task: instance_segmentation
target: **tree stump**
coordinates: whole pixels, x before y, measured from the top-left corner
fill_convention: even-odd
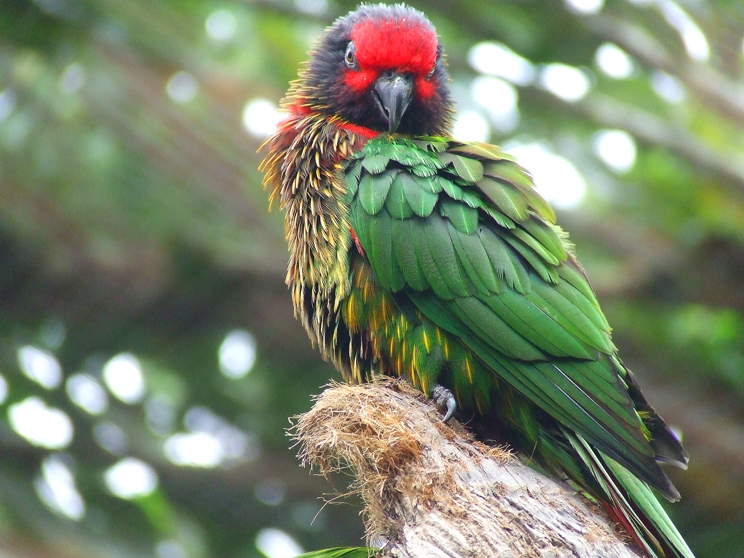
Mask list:
[[[373,545],[383,540],[383,555],[398,558],[533,557],[548,558],[638,558],[643,555],[601,510],[560,481],[548,478],[532,470],[503,448],[489,447],[474,440],[465,428],[454,420],[445,425],[438,410],[422,394],[402,381],[387,379],[377,383],[358,385],[333,384],[318,397],[313,409],[299,417],[292,433],[300,444],[299,455],[303,463],[316,467],[325,475],[340,470],[349,470],[354,477],[351,489],[359,492],[364,503],[363,515],[368,539]]]

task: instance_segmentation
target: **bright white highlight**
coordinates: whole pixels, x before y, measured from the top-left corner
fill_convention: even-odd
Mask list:
[[[609,77],[616,79],[627,79],[634,73],[634,63],[630,56],[623,50],[617,46],[611,43],[603,43],[597,50],[595,56],[595,62],[601,71]]]
[[[93,415],[98,415],[104,412],[108,407],[108,395],[102,386],[91,375],[79,373],[69,377],[66,382],[66,389],[68,396],[72,402],[87,412]]]
[[[112,394],[124,403],[133,404],[140,402],[145,394],[145,384],[139,361],[132,353],[122,353],[115,356],[106,363],[103,368],[103,379]]]
[[[592,146],[595,153],[603,162],[615,172],[620,174],[625,173],[632,169],[635,163],[637,150],[634,138],[629,134],[622,130],[600,130],[594,136],[592,142]]]
[[[471,91],[475,100],[488,111],[491,120],[497,128],[503,132],[509,132],[515,128],[519,121],[519,114],[517,106],[518,94],[515,87],[502,79],[486,76],[481,76],[473,80]]]
[[[300,555],[304,552],[301,546],[288,534],[281,530],[274,528],[265,528],[260,530],[256,537],[255,543],[258,550],[268,558],[293,558]]]
[[[220,9],[211,13],[207,18],[205,24],[206,32],[211,39],[217,42],[225,42],[231,39],[235,35],[237,28],[237,21],[233,13],[226,9]]]
[[[710,49],[709,44],[704,34],[698,25],[694,21],[677,3],[670,0],[657,0],[659,9],[671,26],[675,28],[681,37],[689,57],[700,62],[707,62],[710,56]]]
[[[40,499],[52,510],[74,520],[81,520],[85,513],[85,504],[83,499],[76,487],[72,473],[67,466],[59,457],[52,456],[46,458],[42,463],[42,476],[36,479],[34,483],[36,491]]]
[[[62,370],[60,365],[55,356],[48,352],[33,346],[28,345],[19,348],[17,351],[17,361],[22,372],[30,379],[47,389],[52,389],[56,388],[60,385],[62,378]]]
[[[668,102],[675,104],[683,102],[686,98],[686,91],[684,86],[680,80],[675,77],[660,71],[655,71],[651,77],[651,83],[652,87],[659,97]]]
[[[536,72],[533,64],[501,43],[491,42],[482,42],[473,46],[468,53],[468,61],[475,70],[481,73],[503,78],[517,85],[524,86],[531,84],[534,80]]]
[[[265,138],[274,133],[278,124],[287,116],[279,111],[274,103],[266,99],[258,98],[247,102],[242,113],[242,121],[244,129],[252,136],[261,139]]]
[[[210,468],[218,466],[225,459],[220,441],[212,435],[205,433],[179,433],[171,436],[164,442],[164,451],[169,460],[177,465]]]
[[[563,100],[569,102],[575,102],[583,98],[588,92],[591,86],[589,79],[585,73],[577,68],[563,64],[557,63],[553,63],[545,66],[541,71],[539,79],[540,85],[547,90]]]
[[[189,102],[197,95],[199,88],[196,78],[191,74],[185,71],[181,71],[174,74],[169,80],[166,85],[166,91],[169,97],[175,102],[179,104],[184,104]]]
[[[81,520],[85,514],[85,503],[75,484],[73,474],[61,458],[57,456],[51,456],[44,459],[41,466],[41,476],[35,480],[34,485],[39,498],[52,510],[76,521]]]
[[[127,457],[118,462],[105,471],[104,476],[104,480],[107,487],[115,496],[129,500],[149,495],[157,488],[158,482],[158,478],[154,469],[146,463],[136,458]]]
[[[209,434],[218,440],[221,446],[221,450],[224,457],[231,460],[238,459],[249,461],[255,460],[260,455],[260,447],[256,436],[252,433],[243,431],[203,406],[195,406],[188,410],[184,417],[184,422],[187,428],[194,432],[200,432]]]
[[[490,128],[488,122],[479,112],[471,110],[466,110],[459,113],[453,125],[453,136],[459,140],[484,142],[488,140],[490,133]]]
[[[555,207],[569,209],[577,206],[581,203],[586,191],[586,184],[584,179],[572,163],[566,159],[554,153],[542,143],[516,144],[504,144],[504,150],[514,156],[519,164],[525,167],[532,174],[537,191]]]
[[[234,379],[238,379],[243,377],[251,370],[255,363],[256,357],[256,341],[252,334],[244,330],[234,330],[227,335],[221,344],[218,351],[219,366],[222,373],[229,378]]]
[[[600,12],[604,5],[604,0],[565,0],[565,4],[572,10],[578,13],[585,14],[594,14]]]
[[[50,449],[62,449],[69,445],[73,437],[73,424],[67,414],[57,408],[49,408],[43,400],[35,396],[31,396],[20,402],[10,406],[8,410],[8,420],[14,431],[34,445]]]
[[[0,405],[6,402],[9,390],[8,388],[8,384],[4,376],[0,373]]]
[[[185,425],[191,432],[174,434],[166,440],[163,447],[166,457],[176,465],[208,468],[217,467],[225,462],[240,459],[247,461],[255,460],[258,456],[260,451],[255,435],[243,431],[234,426],[205,407],[196,406],[188,410],[184,418]]]

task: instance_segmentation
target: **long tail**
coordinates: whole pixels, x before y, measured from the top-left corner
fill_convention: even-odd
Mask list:
[[[578,434],[566,431],[566,436],[605,494],[608,510],[613,517],[626,528],[632,537],[654,558],[695,558],[693,554],[647,484],[637,478],[617,462],[592,447]]]
[[[380,550],[371,548],[359,547],[354,548],[350,547],[342,548],[341,546],[336,548],[332,548],[310,552],[297,557],[298,558],[372,558],[378,554]]]

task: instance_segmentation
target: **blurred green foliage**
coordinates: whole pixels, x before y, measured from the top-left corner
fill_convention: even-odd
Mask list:
[[[285,433],[287,418],[310,408],[312,395],[337,374],[317,356],[294,318],[283,280],[286,253],[280,213],[269,213],[259,173],[260,117],[271,118],[272,104],[250,113],[250,103],[260,99],[276,105],[322,27],[354,7],[354,2],[322,0],[213,1],[209,0],[4,0],[0,9],[0,537],[0,554],[15,557],[151,556],[161,558],[288,556],[299,550],[360,543],[364,534],[356,502],[324,506],[321,496],[345,488],[345,478],[327,482],[300,469]],[[699,558],[741,557],[744,526],[744,248],[744,5],[738,0],[503,0],[484,3],[430,0],[412,3],[432,18],[446,46],[458,109],[491,141],[569,160],[587,186],[582,201],[558,210],[614,328],[616,344],[661,414],[681,432],[692,459],[688,472],[671,472],[685,499],[668,509]],[[474,45],[506,46],[527,61],[533,77],[508,80],[498,64],[487,77],[474,61]],[[568,101],[543,79],[554,62],[579,70],[587,91]],[[623,130],[635,151],[622,169],[599,146],[605,130]],[[598,51],[609,42],[623,51],[631,69],[619,79],[599,63]],[[484,91],[502,92],[506,97],[483,101]]]

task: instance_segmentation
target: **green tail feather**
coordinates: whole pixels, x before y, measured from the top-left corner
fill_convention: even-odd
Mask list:
[[[370,558],[379,554],[379,550],[365,547],[335,547],[337,548],[332,548],[310,552],[297,557],[298,558]]]
[[[614,510],[624,518],[623,525],[631,528],[636,537],[651,555],[657,558],[695,558],[693,554],[652,491],[647,484],[637,478],[624,467],[599,451],[592,449],[587,442],[577,435],[566,432],[567,437],[581,458],[591,471],[597,482],[605,493],[604,497]]]

